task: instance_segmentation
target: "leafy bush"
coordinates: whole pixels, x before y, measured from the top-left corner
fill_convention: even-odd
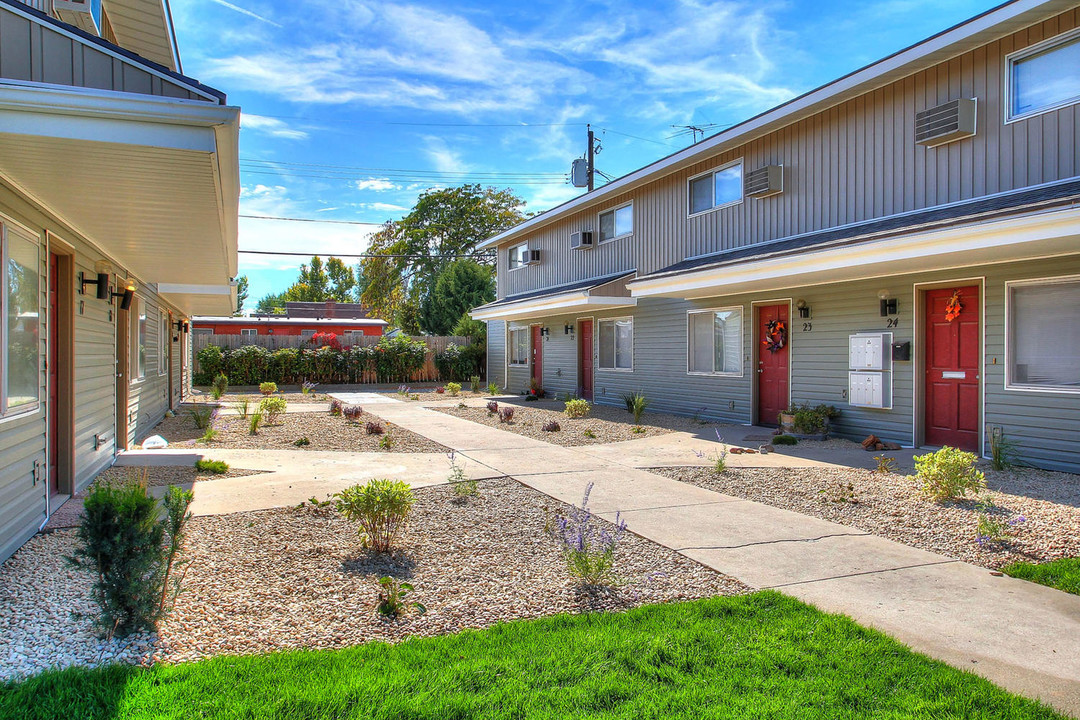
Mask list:
[[[269,396],[278,392],[278,388],[276,383],[271,381],[264,381],[259,384],[260,393],[265,396]]]
[[[642,390],[634,393],[627,393],[622,396],[628,412],[632,413],[635,425],[639,425],[642,417],[649,404],[648,400]]]
[[[189,409],[189,414],[192,418],[196,429],[204,430],[210,427],[214,409],[210,406],[206,405],[197,405]]]
[[[329,413],[333,416],[338,416],[342,415],[343,409],[343,404],[340,400],[336,399],[331,399],[329,406]]]
[[[362,406],[357,405],[347,405],[342,408],[341,414],[350,422],[354,423],[358,421],[363,414]]]
[[[588,401],[581,399],[568,399],[565,404],[564,414],[570,418],[584,418],[588,416],[591,410],[591,406]]]
[[[216,474],[225,474],[229,469],[227,462],[205,459],[199,459],[195,466],[198,472],[208,472]]]
[[[275,424],[281,414],[286,413],[287,402],[284,397],[276,396],[264,397],[259,404],[259,410],[262,414],[267,424]]]
[[[499,406],[497,402],[493,401],[490,401],[486,404],[486,408],[490,416],[499,412]]]
[[[414,504],[414,496],[409,486],[405,482],[385,479],[374,479],[363,485],[354,485],[335,495],[337,509],[346,519],[360,524],[359,534],[362,544],[379,552],[386,552],[393,546],[405,524]]]
[[[249,435],[257,435],[258,431],[263,419],[263,413],[261,409],[254,411],[249,418]]]
[[[418,615],[426,612],[426,607],[420,602],[407,602],[406,598],[413,592],[414,588],[410,583],[404,582],[388,576],[379,579],[380,589],[376,609],[379,614],[388,617],[398,617],[407,609],[411,607],[417,610]]]
[[[366,435],[382,435],[384,432],[384,428],[380,423],[376,422],[370,422],[370,421],[366,423]]]
[[[90,596],[100,611],[94,623],[106,637],[123,637],[141,630],[152,630],[169,609],[179,590],[185,565],[180,558],[185,526],[191,516],[188,509],[193,498],[191,493],[174,486],[169,488],[163,500],[164,519],[156,500],[148,494],[145,477],[140,481],[118,486],[103,484],[94,486],[85,501],[83,519],[77,530],[78,546],[69,561],[73,566],[90,570],[96,576]]]
[[[561,430],[561,427],[557,420],[552,419],[547,422],[542,426],[541,430],[545,432],[557,432]]]
[[[947,446],[935,452],[915,457],[916,478],[921,484],[923,494],[935,501],[963,498],[968,492],[977,495],[985,486],[985,475],[974,467],[977,459],[975,454]]]
[[[229,383],[228,377],[224,373],[220,373],[214,378],[211,390],[211,395],[214,400],[220,400],[221,397],[225,395],[228,389]]]
[[[593,488],[593,483],[589,483],[585,491],[581,508],[573,508],[565,515],[557,514],[548,528],[560,547],[570,573],[586,586],[596,586],[613,581],[614,552],[627,526],[617,512],[613,529],[603,527],[603,521],[596,519],[588,508],[589,497]]]
[[[227,371],[233,383],[239,385],[257,385],[267,378],[271,363],[271,355],[269,350],[257,345],[245,345],[227,352],[226,356],[227,366]]]
[[[220,347],[213,345],[208,345],[197,353],[199,371],[193,379],[193,384],[202,386],[210,385],[215,377],[225,371],[225,355]]]
[[[426,343],[419,341],[415,341],[403,335],[399,335],[391,338],[384,337],[375,348],[375,371],[380,382],[408,382],[423,366],[426,358],[427,348]]]
[[[472,375],[470,378],[470,388],[471,392],[476,393],[480,393],[481,383],[481,379],[479,375]]]
[[[508,424],[512,422],[514,416],[515,408],[511,406],[504,406],[499,411],[499,421],[503,424]]]
[[[391,433],[387,432],[380,439],[378,444],[379,448],[385,450],[389,450],[393,448],[396,442],[394,438]]]
[[[460,394],[462,387],[459,383],[454,382],[450,382],[445,385],[446,392],[452,397],[455,397]]]
[[[785,434],[773,436],[771,441],[773,445],[790,446],[798,445],[798,439],[793,436]]]
[[[310,441],[306,436],[297,439],[293,444],[297,447],[305,447],[310,445]]]
[[[487,394],[493,396],[501,394],[498,384],[493,382],[488,384],[487,389]]]

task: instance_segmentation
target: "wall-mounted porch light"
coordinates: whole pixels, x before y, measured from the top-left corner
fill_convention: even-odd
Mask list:
[[[880,317],[886,317],[898,314],[898,302],[896,298],[890,298],[890,293],[888,289],[882,289],[877,293],[880,303]]]
[[[573,335],[575,331],[573,324],[565,324],[564,327],[564,335]]]
[[[549,334],[549,328],[547,327],[542,327],[540,333],[541,335],[547,337]]]
[[[123,292],[115,292],[111,293],[111,297],[117,297],[121,298],[119,309],[124,310],[129,310],[132,303],[135,290],[135,282],[128,280]]]
[[[805,319],[810,318],[811,309],[804,299],[798,299],[796,303],[796,307],[800,318]]]

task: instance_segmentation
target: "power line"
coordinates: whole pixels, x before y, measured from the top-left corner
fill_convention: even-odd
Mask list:
[[[427,122],[389,121],[342,120],[342,124],[346,123],[351,126],[358,125],[412,126],[419,127],[463,127],[492,128],[531,128],[585,126],[585,122],[541,123],[522,122],[510,123],[461,123]],[[302,120],[318,124],[325,124],[325,118],[313,118],[302,116],[296,116],[276,115],[252,112],[251,115],[268,118]]]
[[[282,221],[318,223],[352,225],[381,225],[381,223],[371,223],[359,221],[338,220],[328,219],[306,218],[241,214],[237,217],[243,218]]]
[[[608,134],[608,132],[630,138],[656,144],[666,147],[674,147],[671,144],[652,139],[630,134],[628,133],[617,131],[607,128],[599,127],[600,130]]]
[[[336,175],[300,173],[264,171],[244,169],[245,174],[252,175],[267,175],[277,177],[311,178],[315,179],[352,181],[361,181],[371,179],[360,176]],[[523,185],[566,185],[566,180],[516,180],[509,178],[474,178],[478,183],[483,182],[494,184]],[[433,183],[443,181],[447,182],[460,181],[467,181],[471,178],[425,177],[412,178],[401,176],[394,176],[386,178],[406,182]]]
[[[510,176],[544,176],[565,177],[566,173],[562,172],[530,172],[522,171],[518,172],[453,170],[449,171],[370,167],[297,162],[244,157],[239,160],[244,163],[256,163],[273,166],[280,166],[310,168],[323,168],[333,170],[349,170],[376,173],[390,172],[399,173],[445,175],[450,174],[459,175]]]

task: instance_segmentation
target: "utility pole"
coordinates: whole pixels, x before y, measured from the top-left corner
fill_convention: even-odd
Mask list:
[[[587,179],[588,183],[587,188],[590,193],[594,188],[594,134],[591,128],[591,124],[587,124]]]

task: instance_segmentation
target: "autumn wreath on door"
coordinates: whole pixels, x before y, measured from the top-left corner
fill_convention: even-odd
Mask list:
[[[787,338],[787,330],[785,322],[777,320],[772,320],[765,324],[765,334],[762,343],[769,351],[774,353],[779,351],[785,347]]]
[[[945,308],[945,317],[948,322],[951,322],[960,316],[963,306],[960,301],[961,291],[956,289],[946,303]]]

